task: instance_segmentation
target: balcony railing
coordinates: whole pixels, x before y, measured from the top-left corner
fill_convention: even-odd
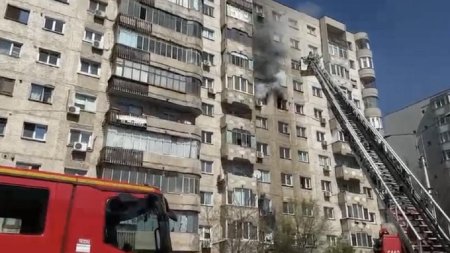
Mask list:
[[[117,231],[117,239],[118,245],[119,247],[123,247],[125,243],[129,244],[134,250],[135,246],[135,242],[136,232],[134,231],[130,231],[121,230]]]
[[[149,92],[149,88],[147,85],[131,81],[129,81],[115,77],[112,77],[109,82],[108,88],[108,92],[110,92],[117,91],[135,95],[144,96],[148,96]]]
[[[155,3],[155,0],[138,0],[138,2],[143,4],[146,5],[151,6],[149,7],[154,7]]]
[[[147,52],[134,48],[119,44],[114,45],[114,53],[113,51],[114,59],[115,59],[119,58],[145,64],[150,64],[151,57],[151,53]]]
[[[202,249],[211,248],[212,245],[211,240],[212,239],[200,239],[201,245],[201,247]]]
[[[253,10],[253,3],[251,1],[243,0],[228,0],[227,2],[230,4],[235,6],[246,11],[251,13]]]
[[[121,112],[120,110],[112,108],[107,113],[106,118],[109,124],[118,124],[127,125],[135,127],[141,127],[146,128],[147,126],[147,120],[146,116],[129,113]]]
[[[143,166],[143,151],[129,149],[125,149],[117,147],[104,147],[101,152],[100,156],[101,158],[101,162],[121,165],[130,166],[134,166],[139,167]]]
[[[152,24],[146,21],[139,19],[135,17],[124,14],[119,14],[118,20],[118,24],[121,26],[146,34],[148,34],[152,32]]]

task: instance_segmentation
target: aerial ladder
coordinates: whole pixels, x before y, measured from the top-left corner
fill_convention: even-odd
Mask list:
[[[448,236],[450,225],[450,219],[433,198],[430,191],[425,188],[411,171],[399,157],[377,129],[373,127],[356,106],[353,101],[348,98],[338,85],[334,83],[328,71],[321,67],[320,61],[321,57],[311,53],[302,60],[308,67],[306,74],[314,75],[320,83],[334,115],[344,132],[348,137],[351,148],[359,164],[368,178],[379,198],[384,203],[387,221],[394,225],[401,239],[404,252],[412,253],[441,252],[450,252],[450,240]]]

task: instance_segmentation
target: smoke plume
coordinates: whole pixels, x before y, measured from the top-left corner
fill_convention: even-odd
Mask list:
[[[284,28],[275,26],[275,25],[268,22],[268,20],[264,20],[263,24],[258,24],[255,28],[253,46],[254,52],[254,69],[256,88],[255,96],[259,99],[263,99],[273,92],[278,96],[282,96],[281,90],[281,86],[286,84],[286,75],[281,66],[286,54],[286,50],[283,43],[276,42],[273,38],[274,34],[284,35]]]

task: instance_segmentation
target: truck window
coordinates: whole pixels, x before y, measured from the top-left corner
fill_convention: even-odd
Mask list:
[[[46,214],[49,196],[49,191],[45,189],[21,187],[22,186],[4,185],[0,184],[0,233],[31,234],[29,235],[42,234],[45,227]]]

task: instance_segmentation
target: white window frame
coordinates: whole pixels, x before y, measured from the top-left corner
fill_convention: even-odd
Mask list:
[[[299,160],[300,162],[309,163],[309,155],[307,151],[305,151],[299,150],[298,152]]]
[[[38,57],[37,61],[40,63],[51,66],[55,67],[59,67],[60,66],[61,54],[61,53],[54,51],[42,48],[39,48]],[[50,63],[49,60],[52,55],[56,57],[57,60],[55,64]],[[40,59],[41,53],[47,54],[46,61],[41,61]]]
[[[306,127],[298,126],[296,126],[296,136],[302,138],[307,138],[306,129]]]
[[[332,192],[332,186],[331,181],[323,180],[321,180],[321,187],[323,192]]]
[[[271,176],[270,171],[264,170],[257,170],[259,171],[261,176],[260,177],[258,180],[259,182],[266,183],[271,183]]]
[[[10,43],[9,50],[9,52],[4,54],[12,57],[19,58],[21,53],[22,46],[23,44],[17,42],[2,38],[0,38],[0,42],[6,43]]]
[[[66,22],[63,20],[54,18],[49,16],[45,16],[44,19],[44,23],[43,28],[44,30],[60,34],[64,34],[65,30],[65,28]],[[55,31],[57,22],[61,22],[62,24],[62,31]],[[49,28],[45,27],[48,19],[52,24],[51,28]]]
[[[48,126],[46,125],[41,124],[37,123],[29,122],[24,122],[22,129],[22,138],[30,140],[33,140],[45,142],[48,132]],[[24,136],[25,124],[33,124],[34,126],[33,136],[31,137]],[[42,139],[36,138],[36,128],[40,128],[45,129],[45,131],[44,135]]]
[[[301,41],[292,38],[290,38],[290,44],[291,48],[298,50],[301,48],[299,48],[300,42]]]
[[[290,148],[282,147],[279,148],[280,159],[289,159],[287,160],[291,159]]]
[[[95,43],[93,42],[98,41],[102,46],[104,36],[105,35],[101,33],[88,28],[85,28],[83,36],[83,41],[91,43]],[[98,35],[101,37],[100,40],[95,40],[95,36]],[[89,37],[88,39],[87,34],[89,31],[92,35],[90,39]]]
[[[302,82],[297,80],[293,80],[293,89],[296,91],[300,92],[304,92],[303,85],[303,83]]]
[[[325,134],[324,132],[316,131],[316,138],[318,142],[322,142],[325,141]]]
[[[89,5],[88,10],[92,12],[94,12],[98,10],[105,11],[106,11],[107,5],[107,4],[99,2],[100,1],[90,0],[89,3]],[[89,8],[91,5],[91,3],[94,3],[96,8],[95,9],[95,10]],[[105,10],[101,10],[99,7],[103,5],[105,8]]]
[[[213,132],[209,131],[202,131],[202,143],[208,144],[212,144],[213,140]],[[210,139],[209,141],[207,140]]]
[[[257,142],[257,151],[262,152],[264,156],[269,156],[269,147],[267,143]]]
[[[257,128],[268,129],[268,119],[263,117],[256,116],[256,124],[255,124]]]
[[[213,206],[214,201],[213,200],[214,196],[213,192],[205,191],[200,191],[200,204],[206,206]],[[206,198],[205,197],[205,196],[209,196],[209,203],[207,203],[204,201],[204,203],[201,202],[202,196],[203,194],[203,200],[206,200],[208,199]]]
[[[292,174],[282,173],[281,174],[281,178],[282,178],[281,182],[282,186],[294,187],[293,186],[293,176]]]
[[[210,28],[203,27],[202,36],[204,38],[214,41],[215,37],[215,31],[212,29],[208,29]]]
[[[331,160],[328,156],[318,155],[319,161],[319,165],[322,166],[330,166],[331,164]]]
[[[290,133],[290,127],[288,123],[283,122],[279,121],[278,124],[278,129],[279,133],[289,135]]]
[[[70,129],[68,139],[68,145],[71,146],[76,142],[83,143],[87,145],[89,149],[92,149],[93,139],[93,133],[90,131],[89,131],[78,129],[72,128],[74,129]],[[72,135],[76,133],[74,132],[78,132],[79,136],[78,135],[78,139],[73,142],[72,141]],[[88,135],[89,137],[87,142],[82,141],[83,137],[82,135]]]
[[[312,86],[312,90],[313,96],[317,97],[322,98],[322,89],[314,86]]]
[[[305,105],[296,103],[295,106],[295,113],[300,115],[304,115],[304,106]]]
[[[35,83],[31,83],[31,86],[29,96],[29,100],[43,103],[52,104],[54,88],[44,85],[37,84]],[[40,93],[40,98],[38,99],[33,99],[32,97],[33,87],[39,88],[42,89]],[[50,98],[48,102],[44,101],[44,97],[45,91],[47,89],[51,90],[50,94]]]
[[[205,160],[201,160],[201,173],[206,174],[213,174],[213,166],[214,162],[212,161]],[[211,171],[208,171],[209,170]]]
[[[74,105],[80,108],[80,110],[90,112],[96,112],[97,98],[96,96],[89,95],[82,93],[80,93],[76,92],[74,96]],[[86,102],[89,98],[94,100],[94,101],[92,105],[93,108],[91,109],[87,109],[86,106]],[[77,101],[77,96],[84,98],[83,104],[79,103],[81,100],[80,98],[78,102]],[[79,106],[77,105],[83,105],[84,109]]]
[[[295,214],[295,210],[294,203],[287,201],[283,201],[283,209],[282,207],[283,214],[288,215],[293,215]]]
[[[202,103],[202,107],[203,115],[213,117],[214,115],[214,105],[206,103]]]
[[[213,78],[205,77],[204,75],[203,80],[203,87],[206,88],[214,88],[214,80]]]
[[[313,180],[309,177],[300,176],[300,185],[301,189],[312,190],[312,184],[311,180]]]

